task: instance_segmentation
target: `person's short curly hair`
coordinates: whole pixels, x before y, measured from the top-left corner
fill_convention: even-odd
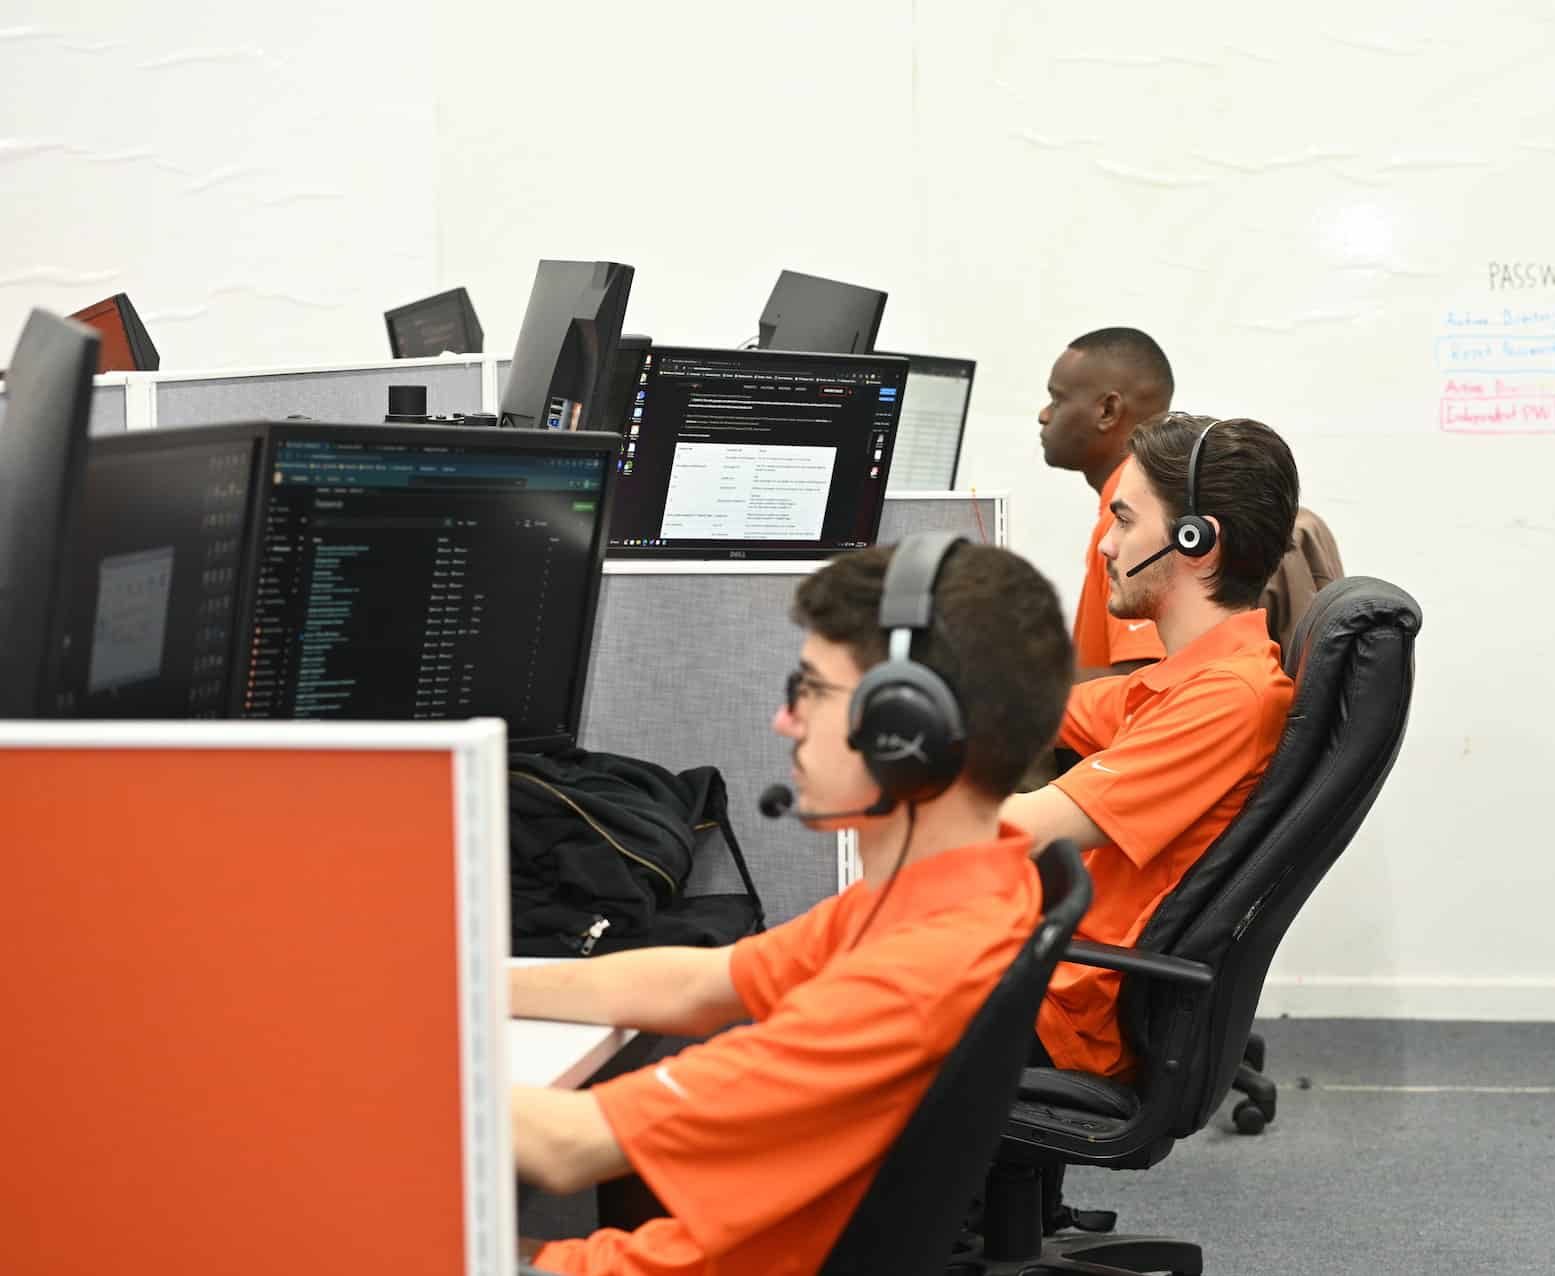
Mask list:
[[[958,696],[968,739],[963,776],[975,789],[998,800],[1012,792],[1032,761],[1055,739],[1073,677],[1073,650],[1057,596],[1049,581],[1022,557],[1000,547],[963,543],[950,550],[935,584],[932,628],[914,639],[913,658],[936,671]],[[791,614],[795,622],[826,639],[847,646],[862,671],[887,657],[888,636],[879,626],[879,609],[885,572],[895,547],[882,546],[838,556],[805,580],[797,590]]]

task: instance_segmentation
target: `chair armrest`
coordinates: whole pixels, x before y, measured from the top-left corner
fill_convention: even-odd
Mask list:
[[[1075,939],[1067,947],[1064,959],[1070,962],[1128,973],[1134,973],[1205,988],[1214,982],[1213,969],[1204,963],[1132,948]]]

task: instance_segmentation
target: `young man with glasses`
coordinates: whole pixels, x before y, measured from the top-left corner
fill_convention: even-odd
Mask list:
[[[967,746],[958,774],[938,796],[881,809],[882,789],[850,740],[850,702],[867,671],[887,657],[887,637],[878,624],[882,586],[893,551],[884,547],[841,556],[805,580],[792,610],[807,635],[771,725],[791,746],[795,813],[815,828],[857,830],[864,879],[785,924],[721,949],[661,948],[511,972],[510,999],[513,1014],[620,1025],[668,1035],[704,1035],[750,1019],[669,1059],[581,1092],[515,1088],[511,1097],[517,1174],[550,1190],[568,1192],[636,1171],[669,1211],[631,1232],[604,1228],[583,1239],[547,1243],[531,1260],[561,1274],[813,1271],[823,1260],[945,1057],[1035,927],[1042,904],[1028,837],[999,821],[999,809],[1034,754],[1052,742],[1069,687],[1073,655],[1054,590],[1028,563],[996,547],[959,543],[946,555],[934,586],[932,624],[916,636],[910,656],[947,683],[962,716]]]

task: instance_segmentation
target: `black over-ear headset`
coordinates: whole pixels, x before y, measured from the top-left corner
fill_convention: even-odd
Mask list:
[[[913,534],[899,542],[885,573],[879,612],[880,625],[889,635],[888,658],[867,671],[850,698],[848,746],[862,754],[867,767],[880,788],[883,801],[917,803],[939,796],[955,781],[965,763],[966,737],[962,711],[955,693],[937,672],[911,658],[914,634],[932,628],[934,585],[946,558],[963,537],[953,532],[938,531]]]
[[[1197,503],[1198,472],[1206,437],[1218,422],[1212,422],[1195,439],[1189,458],[1187,481],[1187,512],[1172,521],[1169,530],[1169,544],[1124,573],[1126,577],[1131,577],[1167,554],[1176,551],[1189,558],[1200,558],[1208,554],[1215,547],[1217,536],[1215,526],[1199,513]]]

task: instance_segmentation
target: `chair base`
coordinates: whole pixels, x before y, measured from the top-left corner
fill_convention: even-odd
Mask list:
[[[1203,1276],[1202,1248],[1190,1242],[1156,1236],[1078,1235],[1049,1236],[1042,1242],[1040,1254],[1014,1259],[989,1259],[978,1244],[965,1245],[952,1255],[946,1266],[946,1276],[1134,1276],[1144,1273],[1163,1273],[1167,1276]]]
[[[1277,1107],[1277,1085],[1263,1074],[1265,1063],[1265,1042],[1260,1034],[1250,1033],[1245,1047],[1243,1059],[1232,1085],[1233,1090],[1248,1097],[1238,1102],[1233,1109],[1233,1121],[1238,1132],[1245,1135],[1257,1135],[1275,1118]]]
[[[1050,1224],[1075,1215],[1062,1206],[1063,1166],[1037,1167],[996,1162],[986,1177],[981,1215],[959,1237],[947,1264],[946,1276],[1045,1276],[1050,1273],[1069,1273],[1073,1276],[1128,1276],[1140,1273],[1166,1273],[1172,1276],[1202,1276],[1203,1262],[1201,1247],[1190,1242],[1155,1236],[1126,1236],[1093,1232],[1054,1232]]]

